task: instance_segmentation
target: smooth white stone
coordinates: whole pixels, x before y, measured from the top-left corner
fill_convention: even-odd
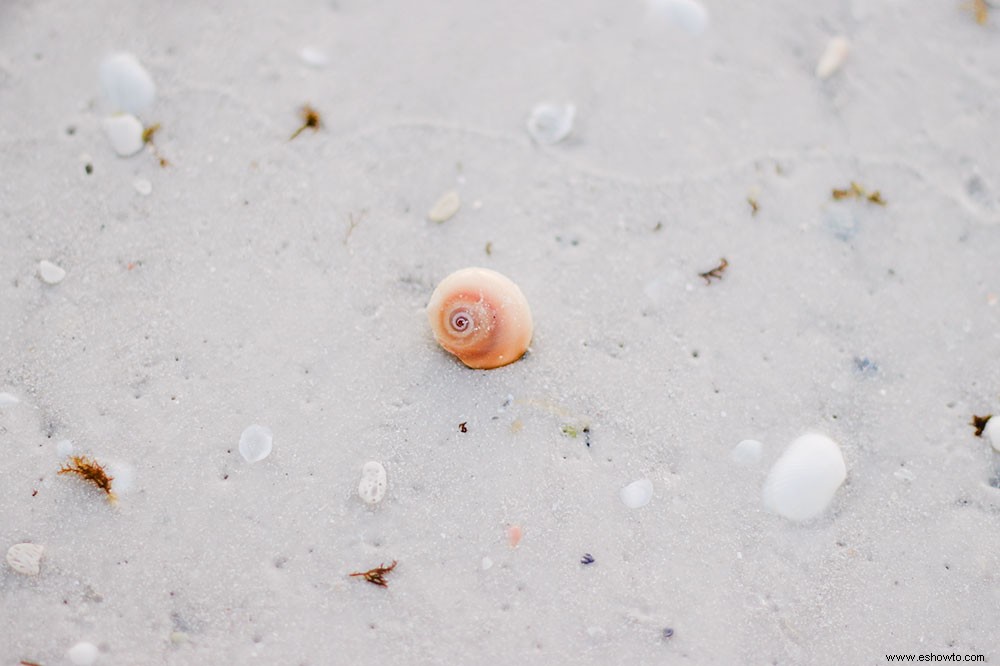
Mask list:
[[[837,36],[830,39],[816,67],[815,74],[819,79],[827,79],[839,70],[846,60],[849,54],[851,45],[850,41],[844,36]]]
[[[1000,416],[994,416],[989,419],[983,431],[983,435],[988,438],[994,450],[1000,453]]]
[[[306,64],[310,66],[320,68],[329,64],[329,55],[324,51],[314,47],[306,46],[301,49],[299,53],[300,59]]]
[[[0,392],[0,406],[5,406],[18,404],[21,401],[16,396],[10,393],[4,392]]]
[[[483,571],[489,570],[493,566],[493,562],[491,558],[487,557],[482,558],[481,566]]]
[[[54,285],[60,283],[66,276],[66,271],[59,266],[46,260],[42,260],[39,264],[39,276],[45,283]]]
[[[709,15],[705,6],[695,0],[650,0],[649,7],[653,14],[668,19],[675,25],[691,35],[698,36],[704,33],[709,23]]]
[[[629,484],[621,489],[620,494],[621,501],[629,508],[639,508],[644,506],[649,503],[653,495],[653,486],[650,480],[646,479],[640,479]]]
[[[20,574],[31,576],[38,575],[40,571],[40,561],[44,548],[40,545],[29,543],[19,543],[10,547],[6,555],[6,559],[10,567],[15,571]]]
[[[760,460],[762,456],[762,443],[758,441],[748,439],[740,442],[734,447],[731,453],[732,461],[738,464],[747,466],[757,464]]]
[[[909,481],[913,481],[917,478],[911,471],[905,468],[900,468],[893,473],[894,477],[900,480]]]
[[[156,93],[156,88],[151,76],[134,55],[127,53],[115,53],[104,59],[99,68],[99,76],[104,93],[114,110],[134,114],[139,114],[153,103]]]
[[[138,193],[144,196],[147,196],[151,194],[153,189],[152,183],[148,179],[142,178],[138,178],[133,181],[133,186]]]
[[[271,430],[265,427],[255,424],[246,428],[241,435],[239,442],[239,450],[241,454],[247,462],[254,463],[263,460],[269,456],[272,450],[273,440],[273,434]]]
[[[84,641],[76,644],[67,651],[67,656],[74,666],[90,666],[95,663],[99,654],[99,650],[94,644]]]
[[[142,124],[135,116],[127,114],[119,114],[105,118],[102,122],[102,126],[115,153],[122,157],[129,157],[141,151],[144,145],[143,136],[144,129]]]
[[[440,223],[447,221],[457,213],[461,204],[460,197],[456,191],[449,191],[443,195],[432,207],[428,213],[428,219],[433,222]]]
[[[367,503],[373,505],[377,504],[383,500],[387,490],[387,474],[383,465],[376,461],[369,461],[363,466],[360,480],[358,486],[358,494],[361,499]]]
[[[544,145],[553,145],[567,138],[572,133],[576,110],[574,104],[560,105],[543,103],[534,107],[527,121],[527,130],[530,136],[537,142]]]
[[[763,489],[763,503],[767,509],[792,521],[804,521],[812,519],[822,513],[832,500],[836,491],[846,478],[846,466],[839,446],[831,439],[821,434],[809,433],[793,441],[771,468]]]

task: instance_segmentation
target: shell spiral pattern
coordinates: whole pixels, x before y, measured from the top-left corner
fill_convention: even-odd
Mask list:
[[[533,322],[529,306],[522,292],[510,279],[495,271],[483,268],[466,268],[453,273],[441,281],[433,293],[427,307],[428,319],[437,341],[443,348],[457,357],[468,367],[476,369],[491,369],[517,361],[526,351],[533,333]]]

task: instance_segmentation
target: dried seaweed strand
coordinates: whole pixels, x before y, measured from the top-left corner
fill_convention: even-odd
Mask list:
[[[58,475],[74,475],[90,483],[105,492],[109,501],[113,503],[117,501],[117,497],[112,488],[113,477],[108,475],[102,466],[95,460],[87,456],[70,456],[70,463],[60,468]]]
[[[981,437],[987,424],[992,417],[992,415],[981,416],[973,415],[969,425],[973,426],[975,430],[974,436]]]
[[[318,130],[321,125],[321,118],[319,112],[308,104],[301,108],[300,115],[303,121],[303,125],[298,128],[291,136],[289,141],[293,140],[307,128],[311,128],[314,132]]]
[[[391,564],[387,567],[383,564],[378,567],[372,569],[364,572],[356,572],[349,574],[352,577],[362,577],[368,582],[383,587],[388,587],[388,583],[383,577],[392,571],[397,566],[397,561],[393,560]]]
[[[721,258],[719,265],[705,272],[697,274],[705,280],[707,285],[711,285],[711,279],[716,279],[721,280],[724,272],[728,266],[728,262],[725,258]]]

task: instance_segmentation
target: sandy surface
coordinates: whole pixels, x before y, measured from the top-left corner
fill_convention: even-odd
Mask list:
[[[98,664],[662,664],[879,664],[889,652],[1000,656],[1000,456],[967,425],[972,416],[1000,410],[1000,9],[981,27],[955,2],[708,2],[712,22],[700,38],[648,16],[640,2],[194,2],[7,2],[0,4],[0,390],[21,399],[0,408],[0,551],[25,540],[46,546],[39,577],[25,577],[0,564],[0,662],[59,664],[78,640],[99,646]],[[468,371],[435,345],[422,310],[438,280],[469,264],[495,268],[519,283],[535,313],[536,335],[528,357],[499,371]],[[759,494],[769,466],[794,437],[809,430],[824,432],[841,444],[849,476],[822,517],[799,525],[764,511]],[[163,124],[155,143],[171,165],[162,169],[151,152],[117,158],[99,126],[108,109],[96,77],[101,58],[115,50],[131,51],[150,69],[160,94],[143,121]],[[524,130],[528,111],[539,101],[575,102],[578,123],[564,143],[540,148]],[[112,467],[120,485],[117,507],[80,481],[57,475],[68,441]],[[236,451],[240,432],[254,422],[274,430],[274,453],[251,466]],[[373,509],[355,494],[362,465],[371,459],[388,469],[389,494]],[[823,82],[813,72],[827,39],[839,33],[854,42],[844,69]],[[443,225],[427,222],[426,211],[448,190],[458,190],[463,208]],[[618,498],[622,486],[644,477],[654,485],[650,504],[630,510]],[[830,197],[852,180],[881,193],[888,206]],[[386,590],[347,576],[392,560],[399,561]],[[759,465],[738,467],[729,452],[746,437],[765,443]],[[320,110],[325,127],[288,142],[306,102]],[[297,54],[306,45],[324,50],[330,63],[311,68]],[[67,270],[59,285],[38,279],[41,259]],[[709,286],[699,276],[722,258],[730,267]],[[525,534],[516,549],[507,542],[511,524]]]

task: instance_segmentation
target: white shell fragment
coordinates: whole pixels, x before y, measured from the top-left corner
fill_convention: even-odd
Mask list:
[[[299,56],[303,63],[312,67],[320,68],[329,64],[329,57],[325,51],[314,47],[306,46],[299,51]]]
[[[809,433],[793,441],[771,468],[763,488],[763,503],[767,509],[792,521],[807,521],[821,514],[832,500],[836,491],[846,478],[846,466],[839,446],[831,439],[821,434]]]
[[[16,396],[10,393],[4,392],[0,392],[0,406],[14,405],[19,403],[21,401]]]
[[[731,453],[731,459],[737,464],[747,466],[756,464],[760,461],[762,454],[762,443],[758,441],[748,439],[740,442],[734,447]]]
[[[127,53],[115,53],[104,59],[99,68],[99,76],[102,88],[114,111],[138,114],[151,105],[155,98],[156,88],[151,76],[134,55]]]
[[[66,271],[58,265],[46,260],[41,260],[38,267],[39,275],[43,282],[53,285],[61,282],[66,276]]]
[[[481,567],[483,571],[489,570],[494,564],[492,559],[487,556],[483,556],[481,563]]]
[[[377,504],[383,500],[387,490],[387,474],[383,465],[376,461],[369,461],[363,466],[360,480],[358,486],[358,495],[365,502],[372,505]]]
[[[448,220],[456,214],[461,206],[461,202],[457,191],[449,191],[443,195],[432,207],[427,214],[429,220],[436,223],[442,223]]]
[[[633,509],[642,507],[649,503],[653,494],[653,486],[650,480],[646,479],[641,479],[633,482],[622,488],[620,492],[621,501],[629,508]]]
[[[709,15],[706,7],[696,0],[649,0],[649,6],[652,14],[666,19],[689,34],[695,36],[701,35],[707,28],[709,21]]]
[[[147,196],[151,194],[153,189],[152,183],[148,179],[142,178],[136,178],[133,182],[133,186],[139,195]]]
[[[575,118],[576,109],[573,104],[561,105],[543,103],[534,107],[527,121],[527,130],[532,139],[543,145],[553,145],[567,138],[572,131]]]
[[[115,153],[122,157],[129,157],[141,151],[144,145],[143,135],[144,129],[142,123],[135,116],[127,114],[119,114],[105,118],[102,122],[102,126]]]
[[[271,430],[265,427],[255,424],[246,428],[241,435],[239,442],[239,450],[241,454],[247,462],[254,463],[263,460],[269,456],[272,450],[273,434]]]
[[[989,440],[994,450],[1000,453],[1000,416],[994,416],[989,419],[983,431],[983,436]]]
[[[827,79],[839,70],[846,60],[849,54],[851,45],[849,40],[843,36],[836,36],[830,39],[825,49],[816,66],[815,75],[822,80]]]
[[[10,567],[19,574],[31,576],[38,575],[40,571],[40,561],[44,548],[40,545],[29,543],[19,543],[10,547],[7,553],[6,558]]]
[[[90,666],[95,663],[99,655],[99,650],[94,644],[84,641],[77,643],[66,652],[67,657],[74,666]]]

